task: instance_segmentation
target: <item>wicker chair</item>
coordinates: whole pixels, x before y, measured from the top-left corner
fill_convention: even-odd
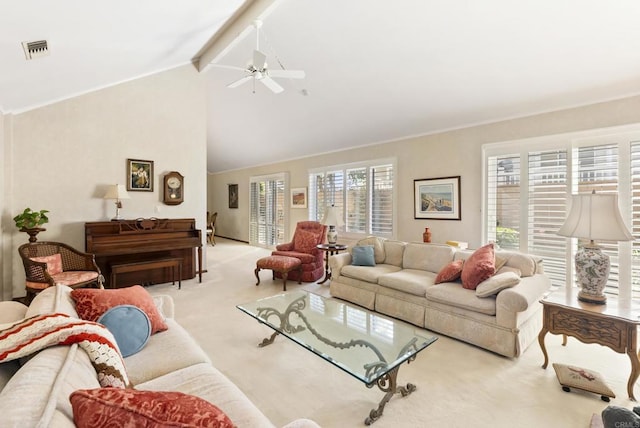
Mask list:
[[[94,255],[81,252],[64,243],[39,241],[39,242],[23,244],[18,248],[25,270],[27,295],[25,303],[29,304],[36,294],[44,289],[57,284],[67,285],[72,288],[88,287],[103,288],[104,279],[99,268],[96,263]]]

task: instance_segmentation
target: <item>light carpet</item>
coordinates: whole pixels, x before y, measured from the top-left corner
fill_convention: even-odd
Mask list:
[[[631,408],[636,404],[627,397],[626,385],[630,371],[629,357],[598,345],[586,345],[570,337],[566,347],[561,346],[562,336],[547,334],[546,342],[550,363],[547,369],[542,369],[543,355],[536,341],[517,359],[508,359],[436,333],[440,339],[419,354],[414,362],[401,366],[398,383],[414,383],[418,389],[408,397],[394,396],[385,408],[383,416],[373,426],[378,428],[401,427],[540,427],[587,428],[593,412],[599,414],[609,404]],[[153,294],[170,294],[175,300],[177,321],[196,339],[210,357],[216,367],[228,376],[277,427],[298,418],[310,418],[324,427],[360,427],[371,409],[377,406],[383,394],[377,387],[369,389],[359,381],[285,338],[279,336],[274,343],[259,349],[256,345],[273,331],[237,309],[236,305],[282,292],[282,280],[272,280],[270,271],[260,271],[261,283],[257,287],[254,272],[256,259],[271,254],[268,250],[216,237],[217,246],[207,248],[207,271],[201,284],[196,279],[184,281],[179,291],[177,285],[161,284],[147,288]],[[577,391],[563,392],[550,365],[555,362],[589,368],[600,373],[617,396],[606,404],[596,395]],[[288,291],[302,288],[328,296],[328,282],[323,285],[288,281]]]

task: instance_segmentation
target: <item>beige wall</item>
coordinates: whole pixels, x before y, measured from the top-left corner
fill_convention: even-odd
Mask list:
[[[253,168],[208,175],[208,205],[210,210],[219,212],[216,227],[216,234],[248,242],[249,180],[250,176],[289,171],[290,187],[308,187],[307,176],[309,168],[397,156],[397,172],[396,199],[397,207],[396,238],[405,241],[421,241],[425,226],[431,228],[433,242],[444,242],[451,239],[466,241],[473,247],[480,246],[482,237],[482,145],[486,143],[507,141],[554,134],[622,125],[640,122],[640,96],[626,99],[473,127],[329,154]],[[413,213],[413,179],[461,175],[462,221],[415,220]],[[227,209],[227,187],[228,183],[238,183],[240,191],[239,209]],[[289,233],[290,237],[297,221],[306,219],[307,210],[290,209]]]
[[[8,117],[12,133],[5,141],[4,177],[6,181],[2,211],[2,236],[10,250],[2,262],[5,272],[10,265],[13,273],[3,278],[3,299],[24,295],[24,272],[16,250],[27,239],[27,235],[16,230],[11,218],[26,207],[49,210],[50,222],[46,225],[47,231],[39,235],[40,240],[62,241],[84,250],[84,222],[109,220],[115,213],[114,201],[101,199],[108,185],[126,183],[126,164],[128,158],[154,161],[154,192],[129,192],[131,199],[123,201],[122,217],[129,219],[143,217],[176,218],[197,218],[199,229],[204,229],[206,220],[206,108],[204,80],[192,66],[184,66],[148,77],[132,81],[13,116]],[[185,202],[177,206],[162,205],[162,176],[173,169],[185,175]]]

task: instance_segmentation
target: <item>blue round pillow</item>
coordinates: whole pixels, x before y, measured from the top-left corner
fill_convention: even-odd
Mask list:
[[[123,357],[132,355],[140,351],[146,344],[151,334],[151,323],[146,313],[137,307],[132,305],[118,305],[106,311],[97,321],[105,326],[113,335]]]

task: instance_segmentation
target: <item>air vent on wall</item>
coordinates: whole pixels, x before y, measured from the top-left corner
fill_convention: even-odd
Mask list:
[[[40,41],[22,42],[22,45],[25,53],[26,59],[29,60],[49,55],[48,42],[45,40],[38,40]]]

